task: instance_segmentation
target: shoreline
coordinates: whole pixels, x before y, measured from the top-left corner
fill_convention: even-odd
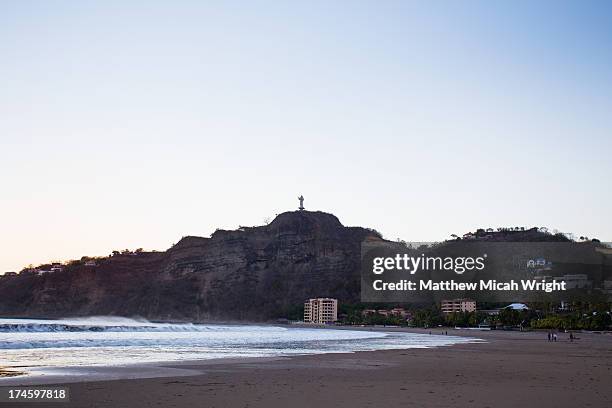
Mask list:
[[[0,379],[16,377],[26,375],[28,374],[25,372],[17,371],[12,368],[13,367],[8,367],[0,366]],[[2,383],[3,382],[0,382],[0,387]]]
[[[306,355],[271,359],[187,361],[165,365],[164,369],[177,370],[170,375],[148,378],[56,383],[70,388],[71,407],[141,407],[160,406],[189,407],[194,406],[267,408],[328,406],[332,400],[335,407],[357,408],[364,407],[488,407],[493,408],[568,407],[585,406],[596,408],[612,407],[612,391],[608,385],[612,374],[612,336],[590,333],[581,333],[578,340],[571,342],[562,333],[557,342],[547,342],[545,332],[476,331],[448,329],[449,335],[481,338],[486,342],[457,344],[446,347],[420,348]],[[429,330],[415,329],[422,334],[428,334]]]
[[[122,365],[66,366],[47,366],[29,367],[26,371],[23,366],[0,366],[0,387],[12,385],[30,385],[63,384],[82,382],[125,380],[194,376],[202,374],[202,370],[192,367],[203,368],[216,365],[233,365],[291,359],[312,356],[332,356],[350,354],[372,353],[426,349],[455,348],[464,344],[480,344],[501,339],[506,340],[541,340],[545,338],[546,330],[518,331],[491,330],[471,328],[460,328],[438,327],[432,329],[399,327],[367,326],[329,326],[304,324],[289,327],[294,328],[365,331],[389,333],[407,333],[438,336],[452,336],[473,339],[473,342],[431,346],[359,351],[293,354],[251,357],[234,356],[206,359],[153,361],[132,363]],[[581,335],[609,337],[612,349],[612,332],[582,332]],[[559,343],[569,340],[569,333],[559,333]],[[284,327],[271,324],[269,326]],[[576,337],[577,344],[580,337]]]
[[[254,356],[232,356],[212,358],[137,362],[118,365],[62,366],[4,366],[5,372],[13,374],[4,376],[0,375],[0,387],[5,386],[16,386],[57,384],[81,382],[141,379],[197,375],[202,374],[201,370],[193,369],[193,367],[206,367],[214,365],[229,365],[262,362],[311,356],[320,356],[369,353],[384,351],[447,347],[453,347],[459,344],[468,344],[459,340],[457,343],[425,346],[415,346],[373,350],[357,351],[286,354]],[[289,328],[300,329],[366,331],[392,334],[397,333],[404,333],[424,335],[429,334],[418,330],[396,327],[362,327],[342,326],[296,325]],[[472,344],[483,340],[475,336],[465,336],[461,333],[456,333],[451,336],[470,339]],[[449,337],[439,333],[430,333],[438,337]],[[277,325],[270,325],[277,327],[284,327]]]

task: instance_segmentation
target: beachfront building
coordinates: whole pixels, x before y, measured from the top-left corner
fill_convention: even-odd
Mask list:
[[[476,303],[474,300],[466,299],[454,299],[450,300],[441,300],[441,311],[446,314],[462,312],[472,312],[476,311]]]
[[[364,309],[361,315],[365,317],[377,314],[386,317],[395,317],[406,318],[411,314],[403,308],[394,308],[392,309]]]
[[[409,314],[409,312],[402,308],[393,308],[395,309],[391,309],[390,312],[391,316],[406,318]]]
[[[327,298],[313,298],[305,302],[304,307],[304,322],[306,323],[325,324],[334,322],[338,320],[338,303],[337,299]]]

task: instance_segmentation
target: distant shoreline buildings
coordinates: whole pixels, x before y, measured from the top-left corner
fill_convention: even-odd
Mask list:
[[[408,320],[411,316],[410,312],[407,311],[403,308],[395,308],[391,309],[364,309],[361,313],[363,317],[379,315],[385,317],[395,317],[400,318],[404,320]]]
[[[338,300],[331,298],[312,298],[305,302],[304,307],[304,323],[321,324],[335,323],[338,319]]]
[[[476,301],[469,299],[452,299],[450,300],[441,300],[441,309],[442,313],[446,314],[466,312],[476,312]]]

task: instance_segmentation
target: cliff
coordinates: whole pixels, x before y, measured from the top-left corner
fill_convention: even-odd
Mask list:
[[[328,296],[337,298],[344,302],[358,302],[360,293],[360,246],[363,240],[381,240],[375,231],[357,227],[344,227],[335,216],[321,212],[296,211],[281,214],[269,225],[257,227],[243,227],[233,231],[217,230],[210,238],[186,237],[165,252],[144,252],[136,254],[120,254],[100,260],[94,266],[79,262],[50,273],[22,272],[17,276],[0,278],[0,316],[15,316],[55,317],[85,315],[107,315],[140,316],[151,319],[227,320],[264,320],[282,316],[309,297]]]
[[[0,276],[0,316],[27,317],[54,317],[100,315],[138,316],[154,320],[226,321],[233,320],[260,321],[286,316],[310,297],[334,297],[345,303],[359,303],[361,278],[360,273],[362,244],[392,248],[400,244],[383,240],[376,231],[358,227],[344,227],[334,215],[321,212],[297,211],[280,214],[268,226],[242,227],[236,230],[217,230],[210,238],[187,236],[165,252],[126,252],[89,262],[85,259],[62,266],[44,265],[36,270],[25,270],[15,276]],[[499,242],[567,242],[567,238],[533,229],[524,230],[502,230],[495,232],[480,229],[473,233],[464,234],[464,239],[442,243],[446,247],[465,243],[469,245],[492,244]],[[576,250],[594,250],[598,243],[571,243]],[[603,268],[608,277],[610,269],[609,262]]]

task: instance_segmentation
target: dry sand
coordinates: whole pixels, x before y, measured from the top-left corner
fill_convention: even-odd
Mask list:
[[[202,365],[198,363],[183,364],[179,367],[201,370],[202,374],[176,377],[74,383],[69,384],[72,402],[68,404],[15,404],[16,407],[69,407],[197,407],[218,408],[235,407],[262,408],[285,407],[295,408],[306,407],[492,407],[593,407],[612,408],[612,335],[592,334],[579,334],[580,339],[572,343],[562,333],[557,343],[548,343],[545,333],[489,332],[473,332],[449,330],[449,334],[480,337],[488,343],[458,345],[450,347],[303,356],[282,359],[252,360],[229,363],[222,361]]]

